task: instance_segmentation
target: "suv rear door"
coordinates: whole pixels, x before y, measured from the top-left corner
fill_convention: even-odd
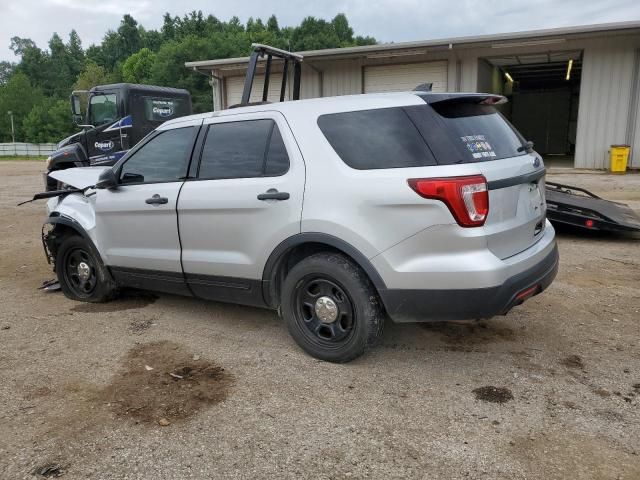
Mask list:
[[[197,178],[187,181],[182,190],[178,204],[178,217],[184,273],[192,291],[197,295],[208,299],[258,305],[262,303],[261,280],[266,260],[277,245],[287,238],[300,232],[300,225],[305,179],[304,163],[293,136],[281,114],[277,112],[265,112],[258,114],[232,115],[204,120],[200,151],[194,154],[194,162],[198,162]]]

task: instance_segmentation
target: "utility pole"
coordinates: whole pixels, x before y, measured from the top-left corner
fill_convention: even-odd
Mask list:
[[[18,153],[17,152],[15,142],[15,135],[14,122],[13,113],[12,111],[8,111],[7,113],[10,117],[11,123],[11,127],[12,141],[14,148],[14,154]]]
[[[11,128],[12,138],[12,142],[15,143],[15,135],[14,122],[13,113],[12,111],[8,111],[7,113],[10,117],[11,121]]]

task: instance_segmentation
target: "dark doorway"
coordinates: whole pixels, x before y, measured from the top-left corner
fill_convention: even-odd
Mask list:
[[[507,96],[510,102],[503,112],[520,132],[529,140],[534,142],[536,151],[544,157],[547,164],[554,166],[573,167],[575,149],[582,63],[582,51],[568,51],[498,57],[484,59],[497,71],[500,81],[501,93]]]

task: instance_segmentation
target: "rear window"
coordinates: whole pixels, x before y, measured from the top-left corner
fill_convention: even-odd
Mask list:
[[[355,169],[377,169],[413,167],[436,165],[434,158],[417,128],[402,108],[388,108],[371,110],[321,115],[318,120],[319,127],[335,151],[347,165]]]
[[[424,106],[406,107],[407,112],[424,136],[440,164],[481,162],[502,159],[526,154],[525,149],[517,150],[523,146],[523,139],[505,118],[493,106],[476,104],[465,102],[443,102]]]

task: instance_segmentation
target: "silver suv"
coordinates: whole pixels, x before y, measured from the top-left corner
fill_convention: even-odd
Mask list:
[[[493,106],[506,99],[488,94],[442,94],[413,92],[326,98],[244,107],[167,121],[135,147],[112,168],[80,168],[53,172],[50,177],[83,191],[50,199],[43,243],[67,298],[98,303],[113,298],[119,287],[132,287],[275,309],[284,317],[292,337],[308,353],[325,361],[346,362],[359,356],[381,336],[385,319],[400,322],[487,318],[502,314],[545,289],[556,275],[559,258],[552,228],[545,216],[544,167],[540,158]]]

